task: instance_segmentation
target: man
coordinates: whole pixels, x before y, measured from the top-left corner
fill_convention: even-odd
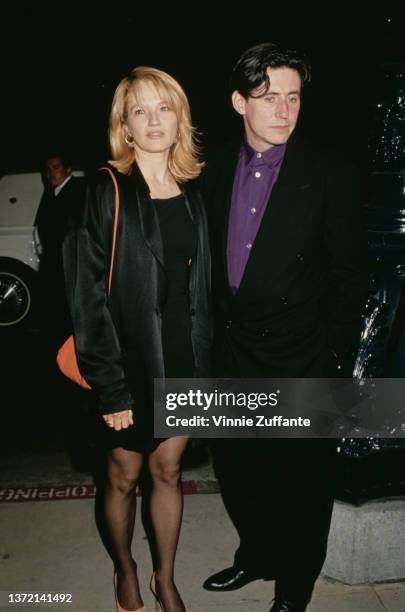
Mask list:
[[[261,44],[246,51],[236,65],[231,78],[232,105],[244,122],[244,142],[228,146],[209,160],[202,184],[209,212],[213,258],[213,289],[216,318],[216,374],[225,377],[325,377],[337,375],[355,352],[359,333],[361,312],[367,291],[366,254],[354,179],[349,165],[300,142],[294,133],[300,110],[302,86],[310,80],[310,67],[298,53],[269,44]],[[236,590],[256,578],[275,579],[275,602],[270,612],[300,612],[305,610],[324,561],[333,503],[333,491],[336,442],[332,440],[234,440],[215,440],[212,449],[215,469],[225,506],[240,538],[233,565],[205,580],[204,588],[216,591]]]
[[[48,184],[45,188],[38,210],[35,222],[41,247],[40,264],[39,269],[41,314],[42,327],[51,349],[55,353],[64,340],[71,332],[70,316],[65,295],[65,291],[62,252],[62,243],[75,215],[79,214],[84,200],[84,178],[73,177],[71,163],[59,153],[47,158],[45,162],[45,174]]]
[[[47,156],[44,167],[47,183],[38,210],[35,223],[41,248],[39,271],[39,294],[38,298],[39,316],[44,363],[47,367],[45,375],[47,404],[53,412],[57,412],[72,465],[77,470],[87,470],[90,466],[90,451],[87,431],[86,427],[78,427],[77,423],[88,423],[85,408],[87,404],[86,392],[71,383],[60,373],[56,365],[56,354],[63,342],[72,332],[72,325],[66,296],[62,252],[62,243],[71,226],[75,224],[84,204],[85,186],[85,178],[73,176],[71,163],[59,153]]]

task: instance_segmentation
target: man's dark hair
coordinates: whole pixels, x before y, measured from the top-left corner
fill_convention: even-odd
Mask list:
[[[47,151],[43,157],[42,167],[45,167],[46,163],[51,159],[59,158],[62,164],[66,168],[72,168],[72,161],[70,156],[67,151],[57,149],[53,150]]]
[[[253,97],[260,97],[266,94],[270,87],[270,80],[266,70],[269,68],[279,68],[286,67],[297,71],[301,78],[301,86],[310,82],[311,76],[311,67],[304,55],[295,50],[282,48],[273,43],[263,43],[250,48],[244,52],[236,64],[233,70],[230,81],[230,88],[231,92],[237,90],[244,98]],[[252,97],[252,91],[262,85],[264,86]]]

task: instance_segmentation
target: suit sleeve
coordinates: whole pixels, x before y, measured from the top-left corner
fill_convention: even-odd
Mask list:
[[[46,233],[46,228],[47,220],[49,216],[49,197],[50,191],[47,189],[45,189],[42,195],[38,208],[34,222],[34,226],[37,227],[37,231],[39,240],[42,248],[45,241],[44,237]]]
[[[327,203],[325,225],[325,246],[329,257],[328,298],[329,323],[328,330],[328,342],[332,350],[339,356],[353,354],[357,349],[361,327],[361,317],[367,296],[369,283],[368,278],[367,249],[363,217],[361,209],[357,176],[353,167],[340,162],[333,165],[332,170],[326,174],[326,197]]]
[[[102,414],[108,414],[131,408],[133,401],[126,381],[119,339],[108,306],[107,286],[110,261],[110,247],[112,240],[114,205],[114,189],[111,179],[106,176],[89,185],[86,193],[83,218],[77,228],[70,231],[64,242],[63,251],[66,285],[69,304],[72,317],[79,370],[98,397]]]

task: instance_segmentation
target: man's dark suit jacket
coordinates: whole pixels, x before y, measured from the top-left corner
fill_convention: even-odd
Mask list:
[[[62,249],[62,243],[70,227],[75,224],[76,218],[82,213],[86,186],[85,180],[81,177],[76,177],[72,176],[56,197],[53,188],[47,187],[44,192],[39,206],[34,224],[38,230],[38,234],[42,247],[42,251],[41,264],[50,266],[62,271],[63,278]]]
[[[62,246],[64,238],[83,211],[86,183],[85,178],[72,176],[56,197],[53,188],[47,187],[44,192],[38,209],[35,221],[42,249],[39,267],[39,292],[38,297],[39,319],[41,328],[46,335],[53,351],[57,350],[67,336],[71,333],[72,327],[66,296],[62,254]]]
[[[213,265],[213,294],[216,307],[216,342],[219,356],[225,345],[234,362],[236,376],[314,376],[332,375],[336,356],[353,355],[359,338],[361,315],[367,293],[366,245],[354,171],[348,163],[307,145],[292,137],[288,143],[278,179],[273,189],[237,293],[233,296],[229,290],[226,256],[228,222],[234,177],[241,143],[229,145],[209,158],[202,182],[202,188],[208,210],[211,234]]]

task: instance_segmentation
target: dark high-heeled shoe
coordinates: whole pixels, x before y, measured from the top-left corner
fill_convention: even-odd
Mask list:
[[[130,611],[126,610],[120,606],[118,599],[117,590],[117,575],[115,571],[114,573],[114,589],[117,612],[146,612],[146,607],[144,606],[134,611]]]
[[[150,589],[160,607],[161,611],[161,612],[165,612],[162,602],[158,596],[157,594],[156,587],[156,583],[155,572],[153,572],[150,583]],[[186,607],[186,612],[189,612],[187,608]]]

